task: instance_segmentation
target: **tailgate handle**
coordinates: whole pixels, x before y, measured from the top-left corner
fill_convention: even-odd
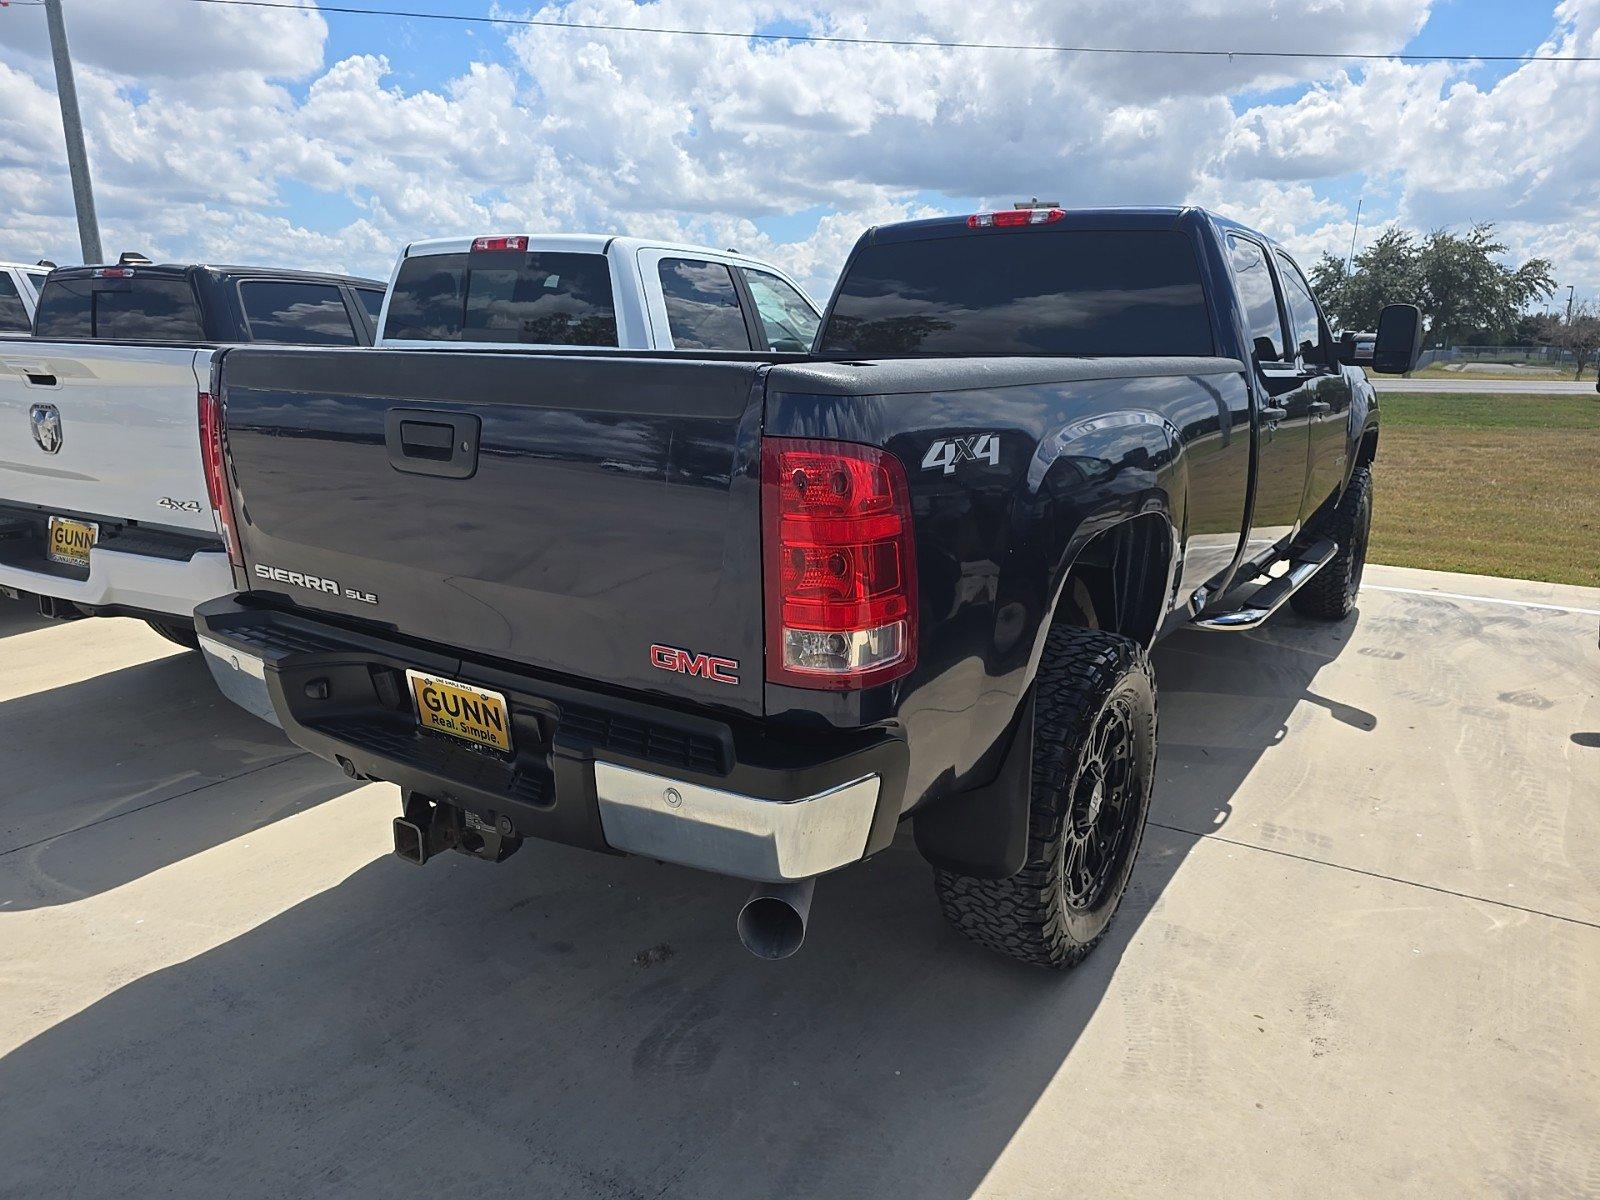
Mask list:
[[[481,426],[480,418],[472,414],[451,413],[428,409],[396,409],[387,411],[385,425],[385,441],[391,466],[402,472],[451,478],[468,478],[476,472]]]

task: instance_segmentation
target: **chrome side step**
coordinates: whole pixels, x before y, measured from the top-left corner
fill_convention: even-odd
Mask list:
[[[1261,625],[1279,609],[1329,561],[1338,553],[1339,546],[1330,539],[1321,538],[1296,553],[1287,572],[1257,589],[1241,608],[1191,620],[1192,627],[1208,631],[1231,632],[1255,629]]]

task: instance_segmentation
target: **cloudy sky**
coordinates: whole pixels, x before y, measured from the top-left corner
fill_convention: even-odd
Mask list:
[[[850,244],[866,224],[940,212],[966,212],[1036,196],[1070,205],[1201,202],[1278,235],[1306,259],[1347,246],[1358,196],[1364,241],[1390,222],[1417,230],[1496,220],[1517,254],[1545,254],[1582,298],[1600,291],[1600,64],[1465,65],[1163,58],[801,44],[494,26],[208,5],[186,0],[65,0],[105,247],[182,260],[261,262],[386,275],[396,249],[417,237],[530,230],[625,232],[738,247],[785,264],[824,297]],[[536,8],[484,7],[493,0],[418,0],[389,6],[594,23],[958,41],[1345,52],[1600,54],[1600,0],[929,0],[815,4],[796,0],[582,0]],[[78,248],[41,6],[0,7],[0,259],[76,261]]]

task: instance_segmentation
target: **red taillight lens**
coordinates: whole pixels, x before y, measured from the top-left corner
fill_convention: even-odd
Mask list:
[[[529,239],[525,236],[497,236],[495,237],[479,237],[474,239],[471,248],[473,252],[508,251],[526,252]]]
[[[1044,209],[1040,208],[974,214],[969,216],[966,222],[969,228],[997,228],[1018,227],[1053,223],[1064,218],[1066,214],[1064,210],[1057,208]]]
[[[237,534],[230,492],[227,485],[222,436],[222,414],[220,401],[209,393],[203,392],[198,394],[198,415],[204,470],[209,502],[220,526],[231,562],[238,567],[244,567],[242,552]]]
[[[882,683],[908,673],[915,666],[917,613],[916,570],[908,485],[900,460],[879,449],[853,444],[807,439],[765,438],[762,442],[763,563],[767,616],[767,681],[799,687],[850,689]]]
[[[95,278],[123,278],[131,276],[135,273],[131,269],[120,267],[109,267],[105,268],[97,268],[92,272]]]

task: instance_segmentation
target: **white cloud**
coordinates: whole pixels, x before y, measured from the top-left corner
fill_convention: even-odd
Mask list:
[[[736,246],[783,262],[823,293],[859,231],[870,223],[931,213],[922,195],[1000,203],[1035,194],[1071,204],[1204,202],[1281,237],[1305,259],[1348,245],[1350,210],[1317,184],[1361,185],[1371,227],[1501,219],[1515,250],[1548,254],[1593,285],[1600,282],[1600,247],[1591,225],[1600,190],[1600,75],[1593,67],[1525,66],[1487,88],[1456,67],[1385,63],[1362,69],[1302,60],[1165,58],[774,43],[533,29],[483,32],[480,59],[437,88],[404,87],[388,59],[374,53],[327,61],[323,16],[162,0],[79,0],[68,10],[107,250],[347,268],[383,275],[396,248],[418,237],[519,227],[614,230]],[[534,11],[542,19],[719,29],[798,28],[845,36],[1102,45],[1387,51],[1401,47],[1428,19],[1431,0],[1187,0],[1015,0],[1001,9],[957,0],[868,0],[828,16],[797,0],[576,0]],[[0,255],[70,257],[75,237],[40,9],[0,13]],[[1552,15],[1549,52],[1597,52],[1600,0],[1565,0]],[[756,222],[775,219],[795,232],[779,242],[761,233]]]

